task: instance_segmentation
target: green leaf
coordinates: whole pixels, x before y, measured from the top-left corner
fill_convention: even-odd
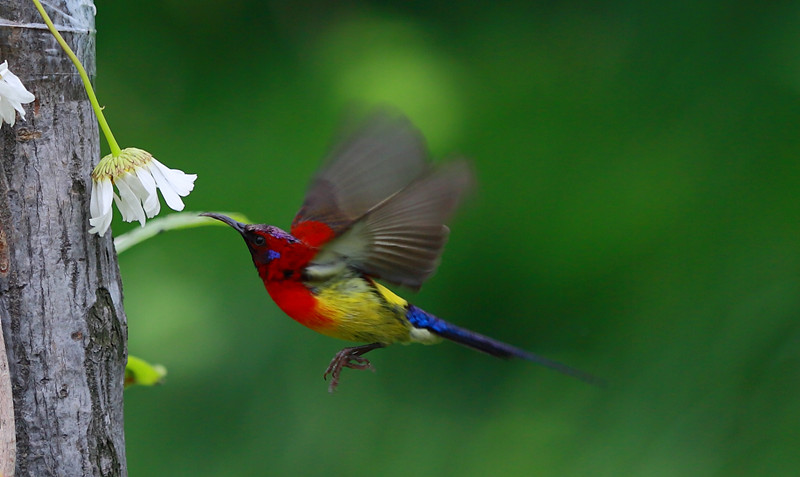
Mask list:
[[[125,376],[124,387],[127,388],[134,385],[138,385],[151,386],[162,383],[167,373],[166,367],[159,365],[153,365],[137,357],[129,355],[125,370]]]

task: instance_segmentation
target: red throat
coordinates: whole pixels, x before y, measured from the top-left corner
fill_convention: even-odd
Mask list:
[[[317,251],[315,248],[309,247],[306,243],[292,239],[286,238],[272,238],[268,243],[270,253],[275,255],[267,263],[256,263],[259,274],[265,283],[276,281],[293,280],[291,279],[299,280],[303,269],[307,266]]]
[[[274,237],[268,243],[269,250],[274,254],[274,258],[266,263],[256,263],[259,274],[263,281],[268,292],[277,305],[291,318],[312,329],[319,330],[330,325],[331,320],[318,314],[317,309],[317,299],[305,285],[302,281],[302,272],[317,252],[316,240],[324,240],[324,231],[319,228],[311,229],[307,231],[316,233],[310,235],[293,237]]]

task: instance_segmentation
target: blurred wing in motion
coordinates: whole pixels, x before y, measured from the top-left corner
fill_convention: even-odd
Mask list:
[[[449,230],[445,224],[453,214],[473,181],[472,171],[466,162],[458,161],[430,171],[385,201],[373,208],[339,237],[326,244],[312,263],[343,259],[348,265],[374,277],[381,278],[389,282],[417,289],[435,272],[444,246],[448,238]]]
[[[328,162],[313,180],[302,207],[292,223],[292,234],[310,244],[321,248],[304,272],[312,279],[322,280],[342,272],[344,267],[354,268],[367,275],[416,289],[434,273],[449,232],[446,223],[473,182],[473,173],[465,161],[456,161],[440,167],[431,166],[422,136],[406,118],[379,113],[370,118],[360,130],[331,154]]]
[[[423,137],[406,118],[386,112],[378,112],[369,117],[357,131],[331,152],[325,164],[312,181],[302,206],[292,224],[291,233],[299,238],[315,228],[306,222],[324,223],[332,232],[333,236],[339,235],[372,208],[405,187],[429,168],[426,149]]]

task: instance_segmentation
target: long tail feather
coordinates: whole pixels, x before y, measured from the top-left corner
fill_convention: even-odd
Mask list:
[[[564,374],[574,377],[592,385],[601,386],[605,385],[604,381],[592,375],[562,363],[527,351],[514,346],[458,326],[441,319],[411,304],[406,315],[413,326],[427,330],[441,337],[462,345],[488,354],[497,357],[507,359],[515,357],[527,360],[547,367]]]

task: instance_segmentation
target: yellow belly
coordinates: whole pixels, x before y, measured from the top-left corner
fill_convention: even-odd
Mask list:
[[[317,300],[317,312],[331,320],[329,326],[316,330],[326,335],[345,340],[359,342],[379,342],[387,344],[412,341],[412,327],[406,318],[407,301],[396,295],[381,285],[360,277],[349,277],[344,279],[332,280],[311,289]]]

